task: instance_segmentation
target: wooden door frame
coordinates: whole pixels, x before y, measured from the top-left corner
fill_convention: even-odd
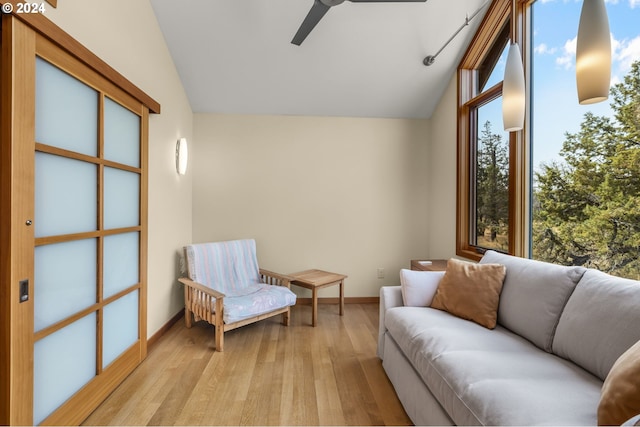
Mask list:
[[[34,104],[35,88],[24,83],[35,80],[35,56],[28,54],[35,51],[35,33],[23,23],[3,14],[0,71],[0,276],[0,424],[31,424],[33,401],[32,393],[33,383],[33,334],[23,334],[24,329],[33,332],[33,298],[21,303],[19,299],[19,281],[30,278],[29,289],[31,294],[33,286],[33,227],[27,225],[26,221],[33,218],[33,189],[34,185],[33,166],[25,167],[34,157],[35,129],[33,119],[35,112]],[[23,358],[24,354],[30,354],[31,358]]]

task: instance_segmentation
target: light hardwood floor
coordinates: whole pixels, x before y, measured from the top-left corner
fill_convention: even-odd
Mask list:
[[[282,326],[280,316],[243,327],[225,334],[225,352],[214,352],[213,327],[200,321],[190,329],[185,328],[182,318],[157,342],[146,359],[86,421],[84,425],[411,425],[410,421],[403,409],[376,355],[378,316],[378,304],[347,304],[344,316],[338,316],[338,305],[319,304],[318,327],[311,327],[311,305],[297,305],[292,309],[290,327]]]

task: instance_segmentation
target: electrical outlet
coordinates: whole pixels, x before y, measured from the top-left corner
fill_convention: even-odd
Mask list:
[[[378,268],[377,271],[377,278],[382,279],[385,277],[385,269],[383,268]]]

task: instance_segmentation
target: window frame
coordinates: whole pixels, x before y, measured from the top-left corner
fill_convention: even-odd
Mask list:
[[[471,221],[476,217],[471,210],[476,208],[471,196],[474,194],[471,184],[471,178],[476,166],[471,163],[475,156],[473,109],[502,92],[502,81],[480,93],[478,71],[491,51],[495,41],[500,37],[505,25],[512,17],[512,0],[493,0],[477,32],[459,65],[457,73],[458,94],[457,133],[457,194],[456,255],[476,261],[480,260],[486,249],[472,244],[470,233],[472,229]],[[527,256],[529,251],[529,229],[528,224],[530,196],[528,186],[529,182],[530,156],[527,134],[529,126],[529,107],[527,103],[524,130],[509,133],[509,254],[520,256]],[[530,29],[528,11],[533,0],[517,0],[513,21],[509,32],[522,50],[528,101],[530,84],[528,64],[530,52],[527,42]]]

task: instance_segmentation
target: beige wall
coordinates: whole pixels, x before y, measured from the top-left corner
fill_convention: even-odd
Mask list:
[[[456,173],[457,133],[456,129],[457,113],[457,92],[456,77],[454,76],[451,80],[436,110],[430,120],[429,153],[428,170],[428,192],[430,200],[428,214],[428,252],[430,257],[437,259],[448,259],[455,256],[456,220]]]
[[[175,170],[175,143],[180,136],[192,140],[193,114],[149,2],[140,0],[60,0],[56,10],[47,4],[46,16],[161,104],[161,114],[150,116],[149,143],[149,212],[148,300],[148,336],[152,335],[183,307],[181,288],[175,279],[178,275],[177,254],[182,246],[191,240],[192,225],[191,190],[191,174],[179,178]]]
[[[455,78],[451,83],[431,120],[415,120],[198,114],[194,117],[148,0],[62,0],[57,10],[48,7],[48,17],[160,103],[163,113],[150,117],[149,166],[149,292],[148,335],[152,335],[183,307],[181,288],[174,279],[179,275],[176,259],[185,243],[251,237],[257,240],[260,265],[283,273],[317,267],[349,274],[346,296],[377,296],[380,285],[398,283],[398,269],[407,267],[410,258],[429,257],[449,258],[455,251]],[[174,170],[174,146],[179,136],[189,138],[191,153],[190,171],[180,178]],[[322,296],[337,296],[336,287],[323,291]],[[385,268],[385,279],[377,279],[377,268]]]
[[[428,144],[429,122],[425,120],[411,120],[278,116],[259,116],[196,114],[194,121],[193,235],[196,242],[255,237],[257,241],[259,262],[262,267],[287,274],[312,267],[348,274],[345,295],[358,297],[377,296],[382,284],[398,284],[399,269],[408,266],[411,258],[428,256],[427,214],[430,201],[428,193]],[[337,287],[322,291],[322,296],[337,296]],[[377,268],[385,268],[386,279],[377,279]]]

